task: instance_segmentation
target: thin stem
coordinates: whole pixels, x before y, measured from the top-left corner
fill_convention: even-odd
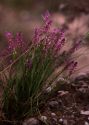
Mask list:
[[[79,55],[73,57],[70,59],[75,59],[79,57],[84,56],[84,55],[89,53],[89,52],[83,53],[85,52],[82,53]]]
[[[33,115],[33,100],[32,96],[30,100],[31,102],[31,115]]]

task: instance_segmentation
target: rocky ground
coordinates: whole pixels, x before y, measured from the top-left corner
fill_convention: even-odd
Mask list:
[[[41,117],[40,115],[36,118],[33,117],[25,121],[24,121],[23,125],[44,125],[45,122],[48,125],[89,125],[89,75],[88,73],[86,74],[81,74],[79,75],[75,78],[70,81],[72,82],[67,82],[66,80],[63,84],[59,82],[56,84],[59,84],[60,85],[59,90],[55,92],[55,93],[45,104],[42,108],[40,114],[41,112]],[[42,120],[43,122],[43,123],[41,122]]]
[[[55,91],[55,93],[49,97],[49,99],[40,107],[38,115],[34,117],[34,116],[29,118],[29,117],[20,123],[15,121],[16,122],[12,121],[4,120],[0,118],[0,125],[89,125],[89,73],[81,73],[83,74],[79,74],[78,76],[67,81],[65,79],[61,78],[58,80],[56,85],[57,87],[57,91]],[[45,95],[46,93],[47,95],[53,90],[49,87],[46,91]]]

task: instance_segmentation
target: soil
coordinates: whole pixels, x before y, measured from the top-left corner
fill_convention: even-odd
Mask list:
[[[46,116],[47,116],[49,125],[89,125],[89,74],[87,74],[84,76],[82,75],[77,77],[72,81],[68,84],[66,83],[62,85],[61,85],[59,81],[60,86],[59,91],[56,92],[54,96],[50,99],[48,101],[45,106],[44,110],[42,111],[41,115]],[[50,103],[51,103],[54,102],[54,105],[50,105]],[[55,105],[55,102],[58,102],[58,104],[56,103]],[[54,113],[54,116],[51,115]]]

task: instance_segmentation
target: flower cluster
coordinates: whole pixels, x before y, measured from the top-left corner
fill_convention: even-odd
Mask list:
[[[47,53],[50,49],[53,53],[53,55],[57,55],[62,47],[64,46],[66,40],[65,39],[65,35],[63,29],[59,28],[51,29],[52,21],[50,18],[50,16],[49,12],[46,12],[45,15],[42,16],[45,23],[43,27],[39,28],[36,28],[34,33],[33,42],[36,46],[37,45],[43,44],[44,45],[44,49]]]
[[[48,11],[41,17],[43,17],[44,23],[45,23],[43,27],[37,28],[35,30],[33,39],[33,43],[38,46],[41,44],[43,44],[44,48],[44,50],[46,53],[51,52],[51,56],[52,54],[54,58],[55,56],[58,60],[60,53],[60,51],[65,44],[66,40],[65,37],[65,33],[63,29],[59,28],[55,28],[53,29],[51,28],[52,24],[52,20],[51,20],[49,12]],[[82,41],[80,40],[78,40],[70,49],[67,53],[69,57],[65,60],[67,61],[64,61],[65,66],[64,69],[64,70],[68,70],[69,72],[69,76],[73,74],[74,71],[77,66],[77,62],[73,61],[70,61],[69,56],[70,58],[71,54],[75,52],[78,48],[80,45]]]
[[[22,34],[21,33],[17,33],[15,37],[13,35],[11,32],[6,32],[6,34],[5,35],[8,42],[8,48],[9,52],[13,52],[12,53],[17,51],[18,48],[22,50],[20,51],[22,51],[24,47],[24,43]]]

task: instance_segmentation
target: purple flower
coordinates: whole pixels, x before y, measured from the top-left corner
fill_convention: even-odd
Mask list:
[[[52,20],[49,18],[51,17],[49,11],[48,11],[43,15],[42,16],[45,23],[44,30],[46,32],[49,30],[52,23]]]
[[[16,34],[15,40],[17,47],[21,47],[22,48],[24,43],[23,40],[22,32],[21,34],[20,32]]]
[[[48,11],[43,15],[42,16],[45,24],[44,26],[39,28],[35,28],[35,30],[33,40],[33,44],[39,46],[37,45],[43,44],[43,52],[45,52],[45,54],[49,53],[50,51],[53,57],[57,57],[61,48],[64,46],[65,42],[65,37],[64,30],[60,28],[57,28],[51,29],[52,20],[50,19],[50,15]]]
[[[37,45],[37,43],[38,45],[41,40],[41,36],[43,35],[43,32],[41,28],[35,28],[33,39],[33,43]]]
[[[52,20],[49,18],[51,17],[49,11],[46,11],[46,13],[42,15],[43,19],[45,23],[45,28],[48,29],[49,29],[52,23]]]
[[[60,51],[60,49],[64,46],[65,42],[65,38],[63,38],[59,40],[55,47],[55,51],[56,53]]]
[[[5,35],[8,41],[8,47],[9,51],[13,51],[15,48],[15,44],[13,36],[11,32],[6,32]]]
[[[43,15],[42,15],[44,22],[45,23],[43,27],[37,28],[35,28],[33,39],[33,43],[37,45],[41,42],[42,38],[43,40],[45,36],[45,34],[47,34],[51,26],[52,22],[50,18],[50,15],[48,11]]]
[[[14,35],[10,32],[7,32],[5,35],[7,39],[8,43],[8,49],[10,53],[13,53],[18,51],[18,49],[20,53],[20,51],[23,52],[25,50],[26,46],[24,45],[26,45],[23,39],[22,33],[19,32],[15,35],[17,36],[12,36]]]
[[[42,16],[44,21],[47,22],[45,21],[49,21],[50,14],[49,11],[46,11]]]

